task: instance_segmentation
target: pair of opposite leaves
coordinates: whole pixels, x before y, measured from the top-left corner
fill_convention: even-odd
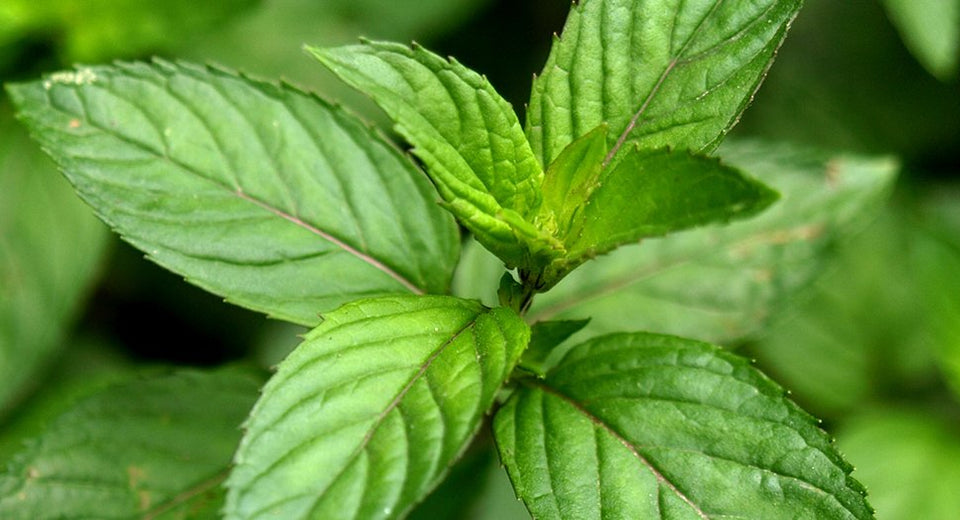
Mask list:
[[[309,48],[310,52],[344,81],[370,96],[395,122],[397,131],[413,146],[449,210],[486,247],[502,259],[508,268],[517,268],[524,283],[539,291],[547,290],[585,260],[640,239],[718,221],[753,215],[769,206],[778,196],[773,190],[716,160],[689,151],[662,147],[645,149],[631,139],[631,133],[642,125],[646,101],[616,133],[605,122],[576,138],[571,137],[555,156],[545,149],[537,158],[529,139],[530,123],[526,135],[509,103],[500,97],[485,78],[453,60],[446,60],[418,46],[366,41],[362,45],[334,48]],[[540,97],[549,98],[549,87],[543,87]],[[538,131],[550,133],[548,121]],[[658,94],[656,87],[649,98]]]

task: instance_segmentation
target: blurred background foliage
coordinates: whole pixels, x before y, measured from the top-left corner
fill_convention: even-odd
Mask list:
[[[897,156],[903,167],[896,191],[878,219],[835,249],[821,277],[776,313],[764,334],[729,345],[750,356],[832,431],[869,490],[880,519],[953,519],[960,507],[960,262],[960,0],[808,0],[764,85],[733,135],[794,142],[825,149]],[[300,330],[227,305],[148,262],[105,230],[13,120],[8,101],[0,97],[0,382],[0,464],[74,400],[137,374],[176,365],[211,366],[236,361],[270,367],[295,345]],[[384,122],[373,106],[337,83],[301,51],[302,44],[344,44],[362,36],[403,41],[416,40],[487,75],[502,94],[522,112],[533,72],[540,68],[569,7],[569,0],[224,0],[214,2],[125,0],[3,0],[0,4],[0,81],[26,79],[79,62],[92,63],[157,56],[223,64],[260,77],[283,79],[346,104],[375,121]],[[418,517],[524,518],[488,448],[490,439],[481,439],[418,513]]]

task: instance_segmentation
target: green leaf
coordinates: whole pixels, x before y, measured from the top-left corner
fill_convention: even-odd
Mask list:
[[[960,485],[960,445],[955,417],[942,417],[935,410],[919,410],[914,407],[910,409],[884,408],[866,411],[853,417],[841,426],[837,436],[837,442],[852,463],[856,466],[855,476],[870,489],[871,503],[876,507],[877,517],[886,520],[953,520],[960,509],[960,494],[956,493]]]
[[[884,4],[891,20],[899,31],[906,45],[919,61],[931,74],[944,81],[949,81],[955,76],[960,62],[960,0],[883,0]]]
[[[511,266],[541,265],[558,254],[559,244],[531,223],[541,203],[542,172],[511,106],[497,93],[486,79],[453,60],[446,60],[420,47],[378,42],[366,42],[360,45],[331,48],[307,48],[318,60],[347,83],[370,96],[394,120],[396,130],[414,146],[413,153],[423,160],[430,175],[450,210],[477,239]]]
[[[226,512],[228,518],[395,518],[403,515],[435,487],[475,433],[503,382],[508,378],[529,338],[529,328],[509,308],[486,309],[478,303],[449,297],[402,297],[356,301],[324,316],[324,320],[279,367],[250,416],[230,480]]]
[[[569,252],[562,260],[556,279],[589,258],[608,252],[621,245],[638,242],[643,238],[658,236],[687,228],[751,216],[765,209],[777,199],[777,193],[716,160],[682,151],[633,149],[607,173],[602,174],[598,186],[592,191],[566,239]]]
[[[168,376],[135,381],[112,387],[82,401],[54,421],[45,432],[16,457],[0,480],[0,517],[12,519],[150,518],[216,518],[223,494],[220,484],[226,476],[230,458],[240,437],[239,425],[257,396],[258,379],[238,370],[221,370],[213,373],[183,372]]]
[[[543,203],[540,209],[538,225],[560,237],[566,237],[574,226],[574,222],[588,202],[590,196],[600,183],[600,175],[603,170],[603,161],[607,153],[606,138],[608,128],[606,124],[601,125],[570,143],[547,168],[541,189],[543,194]]]
[[[68,184],[56,171],[53,165],[15,124],[6,107],[0,107],[0,383],[0,416],[5,415],[13,404],[38,385],[37,373],[57,356],[65,344],[65,333],[76,314],[96,274],[109,236],[105,229],[75,195]]]
[[[733,518],[792,519],[874,518],[860,485],[848,475],[851,471],[815,420],[786,398],[782,389],[742,359],[711,345],[674,337],[642,333],[605,336],[577,346],[542,380],[525,380],[495,417],[495,433],[501,456],[517,492],[537,519],[637,518]]]
[[[454,221],[435,205],[429,181],[387,141],[342,110],[287,86],[256,82],[228,72],[184,64],[157,63],[85,68],[54,74],[42,81],[8,87],[22,118],[71,179],[81,196],[118,232],[160,264],[232,302],[301,324],[317,324],[317,313],[358,297],[404,292],[446,292],[458,254],[459,238]]]
[[[823,257],[838,237],[862,226],[863,220],[872,216],[888,193],[898,166],[888,158],[833,156],[807,149],[748,142],[726,147],[721,151],[726,163],[752,173],[783,195],[781,201],[754,219],[723,226],[706,227],[658,239],[645,240],[641,245],[625,247],[581,266],[549,292],[537,296],[526,318],[530,321],[592,318],[580,338],[625,330],[650,330],[717,342],[737,340],[756,331],[781,304],[821,273]],[[465,251],[466,263],[476,264],[475,251]]]
[[[4,12],[0,12],[0,30],[4,22],[21,33],[44,33],[55,35],[65,61],[100,61],[105,58],[123,56],[130,57],[172,47],[191,35],[205,32],[223,23],[229,18],[252,8],[260,2],[256,0],[226,0],[198,3],[191,0],[167,0],[163,2],[145,2],[141,0],[98,0],[78,4],[72,0],[4,0]]]
[[[628,143],[649,149],[667,146],[707,153],[717,146],[725,133],[733,126],[759,86],[802,0],[583,0],[572,8],[561,37],[555,40],[543,72],[534,82],[527,114],[527,132],[532,148],[543,165],[549,165],[572,140],[606,122],[611,130],[607,138],[610,158]]]

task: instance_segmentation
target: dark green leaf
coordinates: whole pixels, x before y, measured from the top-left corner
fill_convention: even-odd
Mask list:
[[[17,126],[7,110],[0,108],[0,416],[5,415],[12,403],[39,384],[35,376],[62,350],[66,331],[95,275],[107,243],[108,231],[79,200],[51,163]]]
[[[855,519],[873,519],[861,486],[848,475],[852,468],[844,461],[815,420],[786,398],[782,389],[742,359],[708,344],[673,337],[641,333],[605,336],[575,347],[543,380],[526,380],[495,417],[495,432],[502,459],[518,492],[536,519],[647,518]]]
[[[79,403],[54,421],[43,434],[13,460],[6,473],[0,476],[0,518],[25,520],[103,518],[215,518],[224,495],[220,485],[226,476],[230,458],[240,438],[239,425],[257,397],[258,379],[238,370],[222,370],[214,373],[183,372],[170,376],[140,380],[109,388]]]
[[[655,151],[635,149],[624,155],[617,165],[601,175],[599,184],[592,192],[571,227],[570,236],[564,238],[569,251],[563,259],[554,263],[561,265],[553,275],[557,280],[585,260],[610,251],[621,245],[639,242],[643,238],[661,236],[671,232],[706,224],[751,216],[766,208],[778,198],[777,193],[735,169],[722,164],[717,160],[680,151],[660,150]]]
[[[879,203],[888,193],[898,167],[891,159],[850,156],[831,156],[807,149],[750,142],[723,148],[724,161],[758,177],[782,194],[782,200],[754,219],[719,227],[705,227],[623,248],[581,266],[549,292],[537,296],[527,317],[531,321],[592,318],[583,337],[625,330],[649,330],[720,342],[731,341],[753,333],[782,303],[821,272],[824,255],[836,239],[874,215]],[[473,252],[466,251],[467,264],[474,264]]]
[[[387,142],[347,113],[290,87],[256,82],[224,71],[160,62],[88,68],[54,74],[43,81],[8,87],[24,121],[58,161],[79,192],[110,225],[157,262],[232,302],[301,324],[317,324],[317,313],[358,297],[403,292],[445,292],[458,254],[458,236],[454,222],[433,202],[433,190],[414,165]]]
[[[409,296],[358,301],[325,315],[324,320],[284,362],[266,387],[246,426],[247,432],[235,459],[236,467],[228,482],[229,491],[226,512],[228,518],[364,518],[396,518],[405,513],[435,487],[475,433],[500,388],[512,370],[529,338],[529,329],[513,311],[503,308],[489,310],[476,303],[449,297],[421,297]]]
[[[611,127],[607,138],[611,157],[626,144],[636,143],[643,148],[669,147],[705,152],[712,151],[735,122],[759,86],[802,0],[583,0],[573,6],[561,36],[554,44],[543,72],[534,83],[527,114],[527,134],[541,164],[548,165],[573,140],[605,122]]]
[[[394,120],[397,131],[414,146],[413,152],[425,162],[428,172],[451,211],[482,243],[512,266],[540,265],[558,254],[559,244],[531,223],[540,206],[543,174],[511,106],[497,93],[486,79],[455,61],[444,59],[418,46],[410,47],[391,43],[367,42],[361,45],[332,48],[308,48],[317,59],[346,82],[370,96]]]

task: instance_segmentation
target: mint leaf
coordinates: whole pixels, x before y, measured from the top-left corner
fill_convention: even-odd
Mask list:
[[[4,416],[14,404],[37,386],[37,373],[48,365],[65,346],[65,334],[94,278],[107,244],[108,231],[79,200],[66,181],[59,176],[53,165],[28,138],[4,109],[0,107],[0,383],[0,417]]]
[[[783,389],[751,367],[747,361],[711,345],[674,337],[640,333],[605,336],[575,347],[543,380],[526,380],[495,417],[495,433],[501,456],[518,494],[536,518],[601,518],[611,514],[625,518],[874,518],[861,486],[849,476],[851,469],[813,419],[785,397]]]
[[[182,372],[169,376],[140,380],[112,387],[80,402],[50,424],[46,431],[14,459],[0,478],[0,515],[4,518],[54,519],[105,518],[214,518],[224,496],[219,484],[225,479],[231,456],[240,437],[239,425],[257,396],[258,379],[236,370],[221,370],[213,373]]]
[[[884,0],[883,3],[889,15],[890,19],[899,31],[904,42],[917,59],[931,74],[944,81],[949,81],[955,76],[960,63],[960,0]]]
[[[571,227],[567,253],[554,277],[558,279],[585,260],[607,252],[623,244],[635,243],[644,238],[664,235],[671,232],[706,224],[751,216],[764,209],[777,199],[777,193],[716,160],[682,151],[634,149],[623,155],[617,165],[602,173],[598,185],[591,193]]]
[[[719,342],[733,341],[755,332],[782,303],[822,272],[822,259],[838,238],[862,226],[865,218],[872,218],[889,192],[898,167],[891,159],[844,155],[834,156],[810,149],[753,142],[726,145],[720,152],[725,162],[757,176],[782,194],[782,200],[754,219],[722,226],[705,227],[657,239],[646,239],[642,245],[625,247],[581,266],[549,292],[537,296],[527,317],[530,321],[592,318],[581,334],[582,338],[623,330],[648,330]],[[465,262],[470,265],[478,263],[474,251],[465,250]]]
[[[527,114],[526,130],[532,147],[542,164],[549,165],[570,142],[603,123],[609,124],[608,147],[612,158],[625,145],[636,144],[643,148],[671,147],[710,153],[734,124],[757,89],[801,4],[801,0],[701,0],[682,2],[656,2],[629,0],[584,0],[573,6],[560,38],[555,41],[543,71],[534,83]]]
[[[529,338],[529,329],[513,311],[503,308],[488,310],[478,303],[454,298],[408,296],[357,301],[325,315],[324,320],[280,366],[276,375],[268,382],[246,425],[247,431],[235,459],[236,466],[228,482],[227,518],[373,518],[402,516],[437,484],[473,436],[502,383],[509,376]]]
[[[497,93],[486,79],[453,60],[446,60],[416,45],[412,48],[394,43],[367,42],[361,45],[332,48],[307,48],[319,61],[347,83],[370,96],[394,120],[396,130],[414,146],[413,153],[422,160],[448,208],[477,239],[511,266],[536,266],[557,255],[558,243],[531,223],[541,203],[540,187],[543,174],[511,106]]]
[[[600,176],[603,169],[603,161],[607,153],[606,138],[608,127],[604,124],[573,141],[562,151],[546,170],[542,187],[543,201],[539,216],[539,226],[560,237],[567,237],[575,226],[574,220],[578,218],[582,219],[581,213],[586,205],[591,194],[600,185]]]
[[[125,238],[162,265],[202,287],[240,305],[300,324],[316,324],[317,313],[358,297],[401,292],[446,292],[458,252],[458,235],[453,220],[435,205],[429,181],[385,140],[340,109],[290,87],[257,82],[221,70],[158,62],[87,68],[53,74],[43,81],[9,86],[10,93],[33,134],[57,160],[82,197]]]

